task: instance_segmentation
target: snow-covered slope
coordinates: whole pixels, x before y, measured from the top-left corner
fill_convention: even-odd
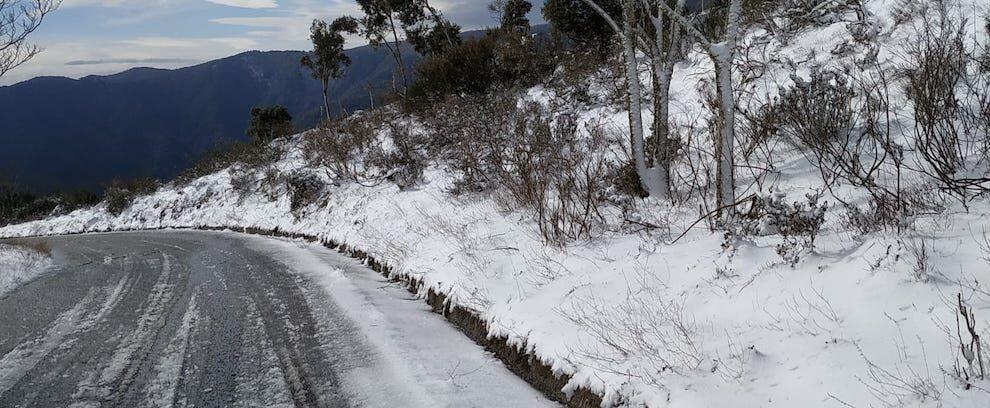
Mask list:
[[[672,234],[614,228],[595,240],[558,247],[546,246],[526,210],[508,211],[488,196],[451,196],[454,179],[442,167],[430,167],[418,187],[404,190],[388,182],[373,187],[336,182],[304,160],[300,147],[301,134],[279,145],[286,153],[273,167],[282,176],[304,171],[320,177],[329,186],[319,201],[293,213],[285,185],[269,193],[239,194],[234,186],[243,176],[238,166],[137,199],[132,207],[115,217],[100,206],[59,217],[0,229],[0,236],[25,236],[125,229],[209,227],[255,228],[310,235],[356,247],[395,267],[394,273],[422,280],[422,294],[431,289],[447,295],[452,303],[471,309],[488,322],[491,336],[504,336],[572,379],[567,388],[587,387],[603,396],[605,405],[699,407],[925,406],[980,407],[990,406],[990,380],[959,381],[957,370],[967,364],[958,345],[967,328],[957,329],[960,302],[975,312],[976,331],[989,339],[990,285],[990,203],[980,198],[965,208],[947,201],[946,210],[917,217],[905,232],[860,234],[848,230],[844,212],[831,209],[813,250],[794,263],[778,256],[779,236],[748,237],[726,246],[723,235],[698,224],[673,244],[671,238],[688,229],[697,216],[697,202],[678,207],[650,199],[636,203],[643,220],[668,224]],[[767,74],[760,78],[753,94],[775,94],[779,86],[792,83],[790,65],[802,76],[814,65],[841,65],[862,55],[832,53],[850,38],[845,23],[839,22],[802,33],[788,42],[770,46]],[[676,123],[685,127],[706,114],[697,79],[712,76],[706,57],[696,51],[675,71],[672,112]],[[774,188],[794,201],[823,187],[820,175],[802,154],[781,148]],[[873,0],[867,3],[883,27],[878,58],[880,69],[893,71],[910,30],[891,27],[892,0]],[[625,112],[601,105],[579,113],[583,121],[601,120],[625,128]],[[892,109],[903,118],[910,108],[896,85],[891,88]],[[867,203],[864,193],[846,187],[837,192],[850,202]],[[988,3],[977,0],[963,8],[984,16]],[[552,91],[536,87],[526,97],[543,101]],[[925,185],[926,179],[909,172],[905,184]],[[739,186],[752,183],[741,171]],[[265,171],[255,170],[250,177],[261,180]]]
[[[0,296],[5,295],[20,285],[32,279],[45,271],[52,263],[49,255],[31,247],[16,245],[9,245],[0,243]]]

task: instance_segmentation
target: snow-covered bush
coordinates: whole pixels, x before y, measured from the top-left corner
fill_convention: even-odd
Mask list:
[[[388,121],[389,134],[393,146],[391,150],[387,151],[380,149],[373,151],[368,161],[370,165],[378,167],[388,180],[403,189],[413,187],[422,181],[424,171],[430,162],[425,152],[426,144],[425,135],[413,131],[411,124],[407,121],[394,121]]]
[[[157,180],[149,178],[139,178],[124,182],[114,182],[106,189],[104,195],[107,211],[112,214],[117,215],[121,213],[131,205],[135,198],[153,193],[158,190],[160,184]]]
[[[506,161],[500,172],[502,185],[506,187],[513,201],[533,210],[542,236],[546,242],[560,245],[572,240],[591,238],[599,233],[606,221],[601,209],[605,201],[605,193],[609,186],[608,176],[612,171],[613,163],[605,157],[606,138],[602,136],[600,128],[588,128],[589,135],[581,134],[576,117],[565,112],[554,112],[536,104],[531,104],[520,110],[523,114],[517,117]]]
[[[772,192],[768,194],[759,194],[754,196],[747,211],[741,213],[738,222],[738,232],[747,235],[765,236],[770,235],[780,235],[784,240],[777,246],[777,252],[783,260],[792,266],[796,266],[803,254],[814,249],[815,240],[823,225],[828,207],[828,202],[820,202],[821,194],[807,193],[804,201],[787,202],[784,192]]]
[[[301,209],[316,202],[324,190],[324,184],[322,180],[314,174],[300,172],[289,175],[286,182],[291,195],[290,207],[292,212],[296,212]]]
[[[791,88],[782,90],[777,106],[780,131],[790,141],[807,150],[821,166],[831,166],[833,161],[838,160],[853,141],[855,124],[852,103],[855,93],[847,78],[843,75],[828,71],[814,70],[808,80],[792,75],[795,85]]]
[[[796,35],[809,28],[828,25],[842,20],[843,14],[859,5],[860,1],[856,0],[752,0],[746,7],[748,17],[757,22],[765,29],[783,39],[787,39]]]

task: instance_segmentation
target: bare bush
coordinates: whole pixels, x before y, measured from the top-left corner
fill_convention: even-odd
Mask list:
[[[448,98],[447,102],[436,106],[425,120],[429,132],[434,136],[429,147],[430,154],[448,166],[456,175],[454,194],[486,191],[498,186],[498,180],[503,169],[508,143],[516,113],[516,99],[514,94],[503,92],[494,92],[486,95],[469,96],[463,99]]]
[[[909,256],[914,277],[920,281],[926,282],[930,281],[940,274],[933,258],[935,255],[935,246],[934,242],[929,242],[923,239],[909,240],[904,242]]]
[[[413,131],[409,122],[404,120],[398,121],[387,121],[387,125],[393,146],[389,151],[378,149],[373,150],[367,160],[368,164],[379,169],[383,177],[395,184],[401,189],[405,189],[413,187],[421,182],[425,170],[428,164],[428,158],[425,152],[426,146],[425,137]]]
[[[986,378],[984,346],[977,328],[977,322],[973,308],[964,302],[962,294],[960,292],[957,296],[956,335],[959,347],[959,353],[953,365],[955,377],[965,382],[967,390],[972,386],[971,382],[975,380],[982,380]]]
[[[777,0],[767,1],[755,0],[747,9],[747,14],[751,20],[755,20],[764,28],[775,35],[785,39],[790,38],[809,28],[825,26],[842,20],[844,13],[855,9],[860,1],[854,0]]]
[[[593,297],[580,299],[572,302],[571,307],[558,311],[594,340],[592,344],[584,344],[575,352],[595,364],[603,371],[639,378],[653,385],[662,386],[664,376],[669,373],[684,374],[697,370],[710,360],[704,349],[701,339],[699,326],[690,314],[682,299],[670,299],[657,285],[657,277],[646,271],[641,271],[637,282],[643,286],[636,290],[630,290],[628,296],[618,301],[601,299]],[[711,372],[718,372],[718,365],[710,368]]]
[[[579,135],[579,125],[572,115],[541,111],[539,107],[531,106],[527,118],[530,123],[526,126],[517,123],[517,132],[510,160],[512,171],[505,173],[506,184],[515,199],[535,209],[541,233],[546,241],[560,245],[571,240],[594,237],[606,221],[600,210],[604,201],[604,194],[608,186],[607,177],[613,164],[604,157],[605,145],[600,128],[588,128],[588,135]]]
[[[359,182],[374,181],[377,177],[369,172],[364,165],[364,160],[373,149],[379,148],[377,144],[377,127],[371,118],[359,115],[345,120],[325,123],[305,136],[303,143],[303,152],[306,159],[309,163],[329,169],[330,177]]]
[[[907,60],[904,69],[907,79],[907,95],[913,104],[915,124],[915,147],[922,163],[921,170],[939,183],[939,187],[956,195],[965,202],[972,196],[990,191],[990,178],[985,171],[978,171],[971,159],[983,146],[986,135],[974,135],[971,128],[965,125],[968,109],[967,102],[962,100],[959,94],[960,86],[968,82],[967,69],[970,57],[966,45],[965,21],[958,21],[952,15],[948,2],[939,0],[928,0],[917,3],[920,20],[917,25],[917,35],[907,42],[905,52]]]
[[[565,110],[533,103],[524,103],[519,107],[514,93],[499,93],[444,104],[428,125],[436,136],[429,149],[455,174],[454,194],[477,192],[507,193],[504,203],[533,211],[542,237],[549,243],[560,245],[573,240],[594,237],[602,228],[606,219],[601,212],[613,164],[606,156],[606,138],[600,126],[581,126],[575,117]]]
[[[880,66],[874,64],[873,69],[861,72],[861,76],[855,78],[846,73],[824,71],[814,68],[808,81],[794,76],[795,86],[782,91],[778,104],[781,134],[802,149],[820,173],[827,189],[835,199],[848,208],[853,206],[833,191],[833,186],[839,182],[865,189],[875,204],[891,204],[890,220],[901,218],[907,205],[902,194],[901,176],[904,165],[904,147],[892,140],[892,120],[886,75]]]

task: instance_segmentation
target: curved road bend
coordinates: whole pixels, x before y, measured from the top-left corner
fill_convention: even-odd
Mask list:
[[[532,407],[555,406],[405,291],[339,254],[301,243],[226,233],[192,232],[143,232],[43,238],[51,248],[57,267],[0,299],[0,407]]]

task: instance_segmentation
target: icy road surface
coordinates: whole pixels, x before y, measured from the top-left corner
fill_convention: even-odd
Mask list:
[[[57,264],[48,272],[0,298],[0,407],[168,407],[537,407],[554,405],[404,290],[350,259],[311,244],[225,233],[177,232],[144,232],[47,238]]]

